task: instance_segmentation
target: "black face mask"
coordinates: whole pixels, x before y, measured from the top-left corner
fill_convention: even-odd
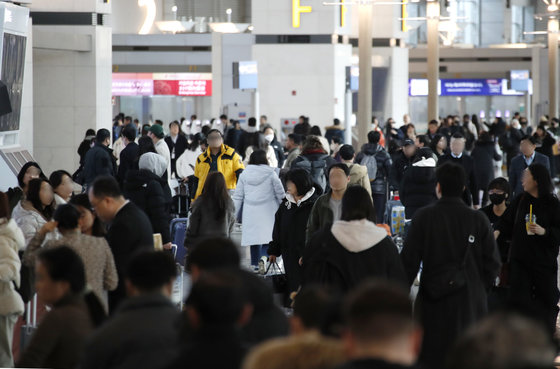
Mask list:
[[[489,197],[490,200],[493,205],[498,205],[502,203],[506,199],[506,195],[504,194],[490,194]]]

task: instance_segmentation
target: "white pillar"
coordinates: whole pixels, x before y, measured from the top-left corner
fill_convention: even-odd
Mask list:
[[[428,50],[427,62],[428,66],[427,74],[428,80],[428,121],[439,118],[438,95],[439,69],[439,26],[440,6],[438,1],[429,1],[427,4],[427,26],[428,32],[427,34]]]
[[[558,38],[559,22],[557,18],[549,18],[548,23],[548,49],[549,83],[549,118],[558,117],[558,70],[559,66],[558,59]]]
[[[352,92],[349,88],[346,90],[345,97],[345,119],[344,117],[345,125],[345,144],[353,145],[352,144],[352,128],[351,124],[352,110]]]
[[[359,4],[359,85],[358,98],[358,143],[360,147],[367,142],[367,134],[371,126],[372,112],[372,24],[373,8],[371,4]]]
[[[259,130],[261,129],[260,124],[260,97],[259,92],[256,88],[253,93],[253,98],[254,116],[257,121],[257,129]]]

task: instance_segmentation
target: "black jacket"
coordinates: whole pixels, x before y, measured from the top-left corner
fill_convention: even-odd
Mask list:
[[[211,326],[205,326],[193,335],[193,339],[187,344],[181,347],[178,357],[167,369],[181,369],[185,368],[194,369],[241,369],[243,360],[249,348],[242,342],[239,331],[233,327],[215,324]]]
[[[375,144],[364,144],[361,151],[356,157],[355,162],[359,164],[365,155],[375,155],[377,163],[377,174],[375,179],[372,183],[372,193],[377,194],[387,194],[387,185],[391,171],[392,163],[392,159],[385,149],[381,145]]]
[[[460,158],[454,158],[451,154],[447,154],[441,157],[438,162],[438,166],[439,166],[447,162],[452,162],[461,165],[465,171],[466,177],[467,182],[463,197],[463,199],[467,205],[479,205],[478,186],[476,180],[474,169],[474,161],[472,157],[464,153]]]
[[[428,207],[418,210],[410,226],[401,255],[401,259],[411,285],[416,277],[422,262],[423,268],[416,305],[425,333],[421,356],[423,363],[428,367],[440,368],[447,353],[457,339],[470,326],[487,314],[487,291],[493,286],[500,267],[499,256],[491,226],[488,219],[482,212],[471,209],[459,198],[444,197]],[[467,285],[461,289],[441,298],[433,298],[426,291],[426,286],[442,279],[444,268],[451,266],[459,267],[465,259],[466,250],[469,250],[464,271]]]
[[[149,219],[146,214],[130,201],[117,213],[110,226],[107,233],[106,238],[113,254],[119,279],[118,286],[116,290],[109,292],[109,311],[113,312],[122,299],[126,298],[125,283],[125,273],[128,261],[136,251],[144,249],[149,250],[153,250],[153,230]]]
[[[111,369],[162,368],[172,359],[176,352],[175,344],[178,339],[178,333],[177,324],[180,318],[180,313],[170,300],[162,295],[156,294],[128,298],[121,305],[110,321],[97,330],[87,343],[81,365],[81,369],[93,369],[102,368]]]
[[[405,173],[401,184],[399,193],[401,202],[405,208],[405,215],[406,219],[412,219],[417,210],[433,203],[437,201],[436,190],[435,191],[437,182],[435,173],[436,169],[433,167],[423,167],[411,166]]]
[[[266,282],[259,276],[255,275],[255,273],[243,270],[238,271],[241,280],[244,292],[253,308],[251,319],[247,324],[242,327],[239,333],[241,339],[244,344],[252,347],[273,338],[285,336],[289,335],[289,322],[283,310],[275,304],[272,290]],[[181,344],[189,344],[195,337],[193,327],[185,313],[181,317],[180,336]]]
[[[273,147],[278,163],[278,168],[282,168],[285,160],[286,158],[284,152],[284,150],[281,144],[275,139],[269,144]]]
[[[172,241],[170,234],[170,222],[171,192],[167,180],[160,177],[148,170],[130,170],[126,178],[123,191],[126,198],[128,199],[148,215],[154,232],[162,234],[162,242],[165,244]]]
[[[121,151],[120,155],[118,171],[117,178],[122,189],[127,175],[128,171],[132,169],[137,169],[138,158],[139,150],[139,146],[135,142],[131,142]]]
[[[514,196],[523,193],[522,180],[523,172],[527,167],[524,155],[520,154],[513,158],[508,169],[509,178],[509,182],[513,190]],[[549,158],[546,156],[537,152],[535,152],[533,163],[537,164],[541,164],[545,166],[550,171],[551,167]]]
[[[317,284],[326,285],[343,293],[347,293],[366,279],[372,278],[389,280],[406,286],[406,276],[400,260],[397,247],[387,235],[385,228],[377,227],[381,240],[372,240],[369,246],[361,248],[354,243],[351,247],[358,247],[358,249],[349,250],[336,239],[331,230],[332,226],[328,225],[313,236],[303,255],[303,285]]]
[[[306,243],[306,231],[308,220],[315,202],[318,196],[314,193],[310,196],[298,206],[294,203],[286,199],[282,203],[276,213],[273,231],[272,240],[269,245],[268,252],[269,255],[282,256],[289,285],[290,291],[296,291],[301,283],[301,268],[299,264],[299,260],[303,253]]]
[[[403,178],[406,171],[412,164],[412,158],[407,158],[403,151],[399,151],[393,158],[393,164],[391,170],[390,178],[390,182],[391,188],[396,189],[394,190],[400,191],[400,186]]]
[[[523,139],[524,133],[520,129],[516,129],[511,127],[498,138],[498,142],[501,147],[503,151],[507,153],[509,160],[516,156],[520,151],[520,144],[522,137]]]
[[[165,141],[168,146],[171,156],[173,152],[173,149],[175,149],[175,155],[173,160],[175,160],[179,158],[184,152],[187,148],[188,146],[188,142],[187,138],[183,135],[179,134],[175,143],[173,141],[171,137],[169,136],[165,137]]]
[[[241,151],[242,147],[242,139],[244,132],[243,130],[238,130],[234,128],[230,128],[225,136],[225,140],[224,142],[227,146],[232,147],[238,152],[240,153],[244,153],[245,152]]]
[[[113,155],[113,150],[101,144],[97,143],[86,153],[82,175],[83,181],[84,184],[89,185],[99,176],[116,176],[116,161]]]
[[[490,182],[494,179],[494,160],[498,161],[503,158],[497,152],[493,141],[477,141],[471,155],[473,161],[477,164],[473,166],[477,188],[476,193],[480,190],[486,191]]]
[[[560,202],[556,197],[552,196],[546,199],[535,198],[524,192],[515,198],[498,223],[497,228],[500,232],[500,236],[504,237],[511,240],[511,251],[510,256],[512,260],[515,260],[531,268],[538,268],[544,270],[553,268],[557,269],[557,257],[559,252],[560,238]],[[536,223],[542,227],[547,231],[544,236],[533,235],[531,236],[527,235],[525,220],[530,211],[531,203],[533,215],[536,216]]]

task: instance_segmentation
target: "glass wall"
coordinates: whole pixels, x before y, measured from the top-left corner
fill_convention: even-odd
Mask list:
[[[440,32],[445,44],[455,44],[472,45],[476,47],[485,47],[496,44],[532,42],[534,37],[523,33],[535,30],[535,23],[533,17],[535,10],[535,5],[522,6],[513,4],[507,9],[503,0],[452,0],[445,2],[447,6],[441,6],[441,15],[452,19],[440,22]],[[409,29],[407,43],[413,46],[426,43],[426,21],[408,21],[407,25]],[[408,3],[407,10],[409,17],[426,17],[426,5],[424,1],[419,3]]]

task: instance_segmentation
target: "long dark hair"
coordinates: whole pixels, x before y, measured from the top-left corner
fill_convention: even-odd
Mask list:
[[[31,167],[36,167],[40,172],[39,178],[45,179],[46,180],[47,179],[43,172],[38,163],[34,162],[26,162],[22,167],[17,176],[19,186],[23,189],[25,185],[24,185],[23,181],[25,176],[26,171]]]
[[[359,220],[366,219],[372,222],[376,223],[376,213],[371,197],[367,191],[362,186],[351,186],[346,191],[342,199],[342,205],[341,220],[346,221]]]
[[[46,179],[38,178],[37,179],[33,179],[28,183],[27,199],[38,212],[44,216],[47,220],[51,219],[54,212],[54,206],[52,203],[46,206],[43,205],[40,198],[40,193],[43,182],[49,183]]]
[[[535,163],[536,164],[531,164],[528,168],[534,180],[537,182],[539,199],[549,199],[555,196],[554,193],[554,189],[549,171],[544,165]]]
[[[213,172],[208,175],[205,182],[202,193],[197,201],[207,204],[204,205],[214,210],[216,215],[216,220],[220,220],[224,218],[231,201],[231,199],[228,192],[223,174],[219,172]]]
[[[252,165],[269,165],[268,159],[267,158],[267,154],[264,150],[260,149],[256,149],[250,156],[249,163],[247,164]]]
[[[440,140],[445,136],[440,134],[436,134],[432,140],[431,139],[430,147],[435,154],[438,155],[437,146]]]
[[[93,213],[92,207],[87,194],[77,194],[70,199],[69,204],[82,207]],[[92,236],[99,237],[104,237],[106,233],[105,227],[102,221],[95,214],[94,216],[95,219],[92,228]]]

